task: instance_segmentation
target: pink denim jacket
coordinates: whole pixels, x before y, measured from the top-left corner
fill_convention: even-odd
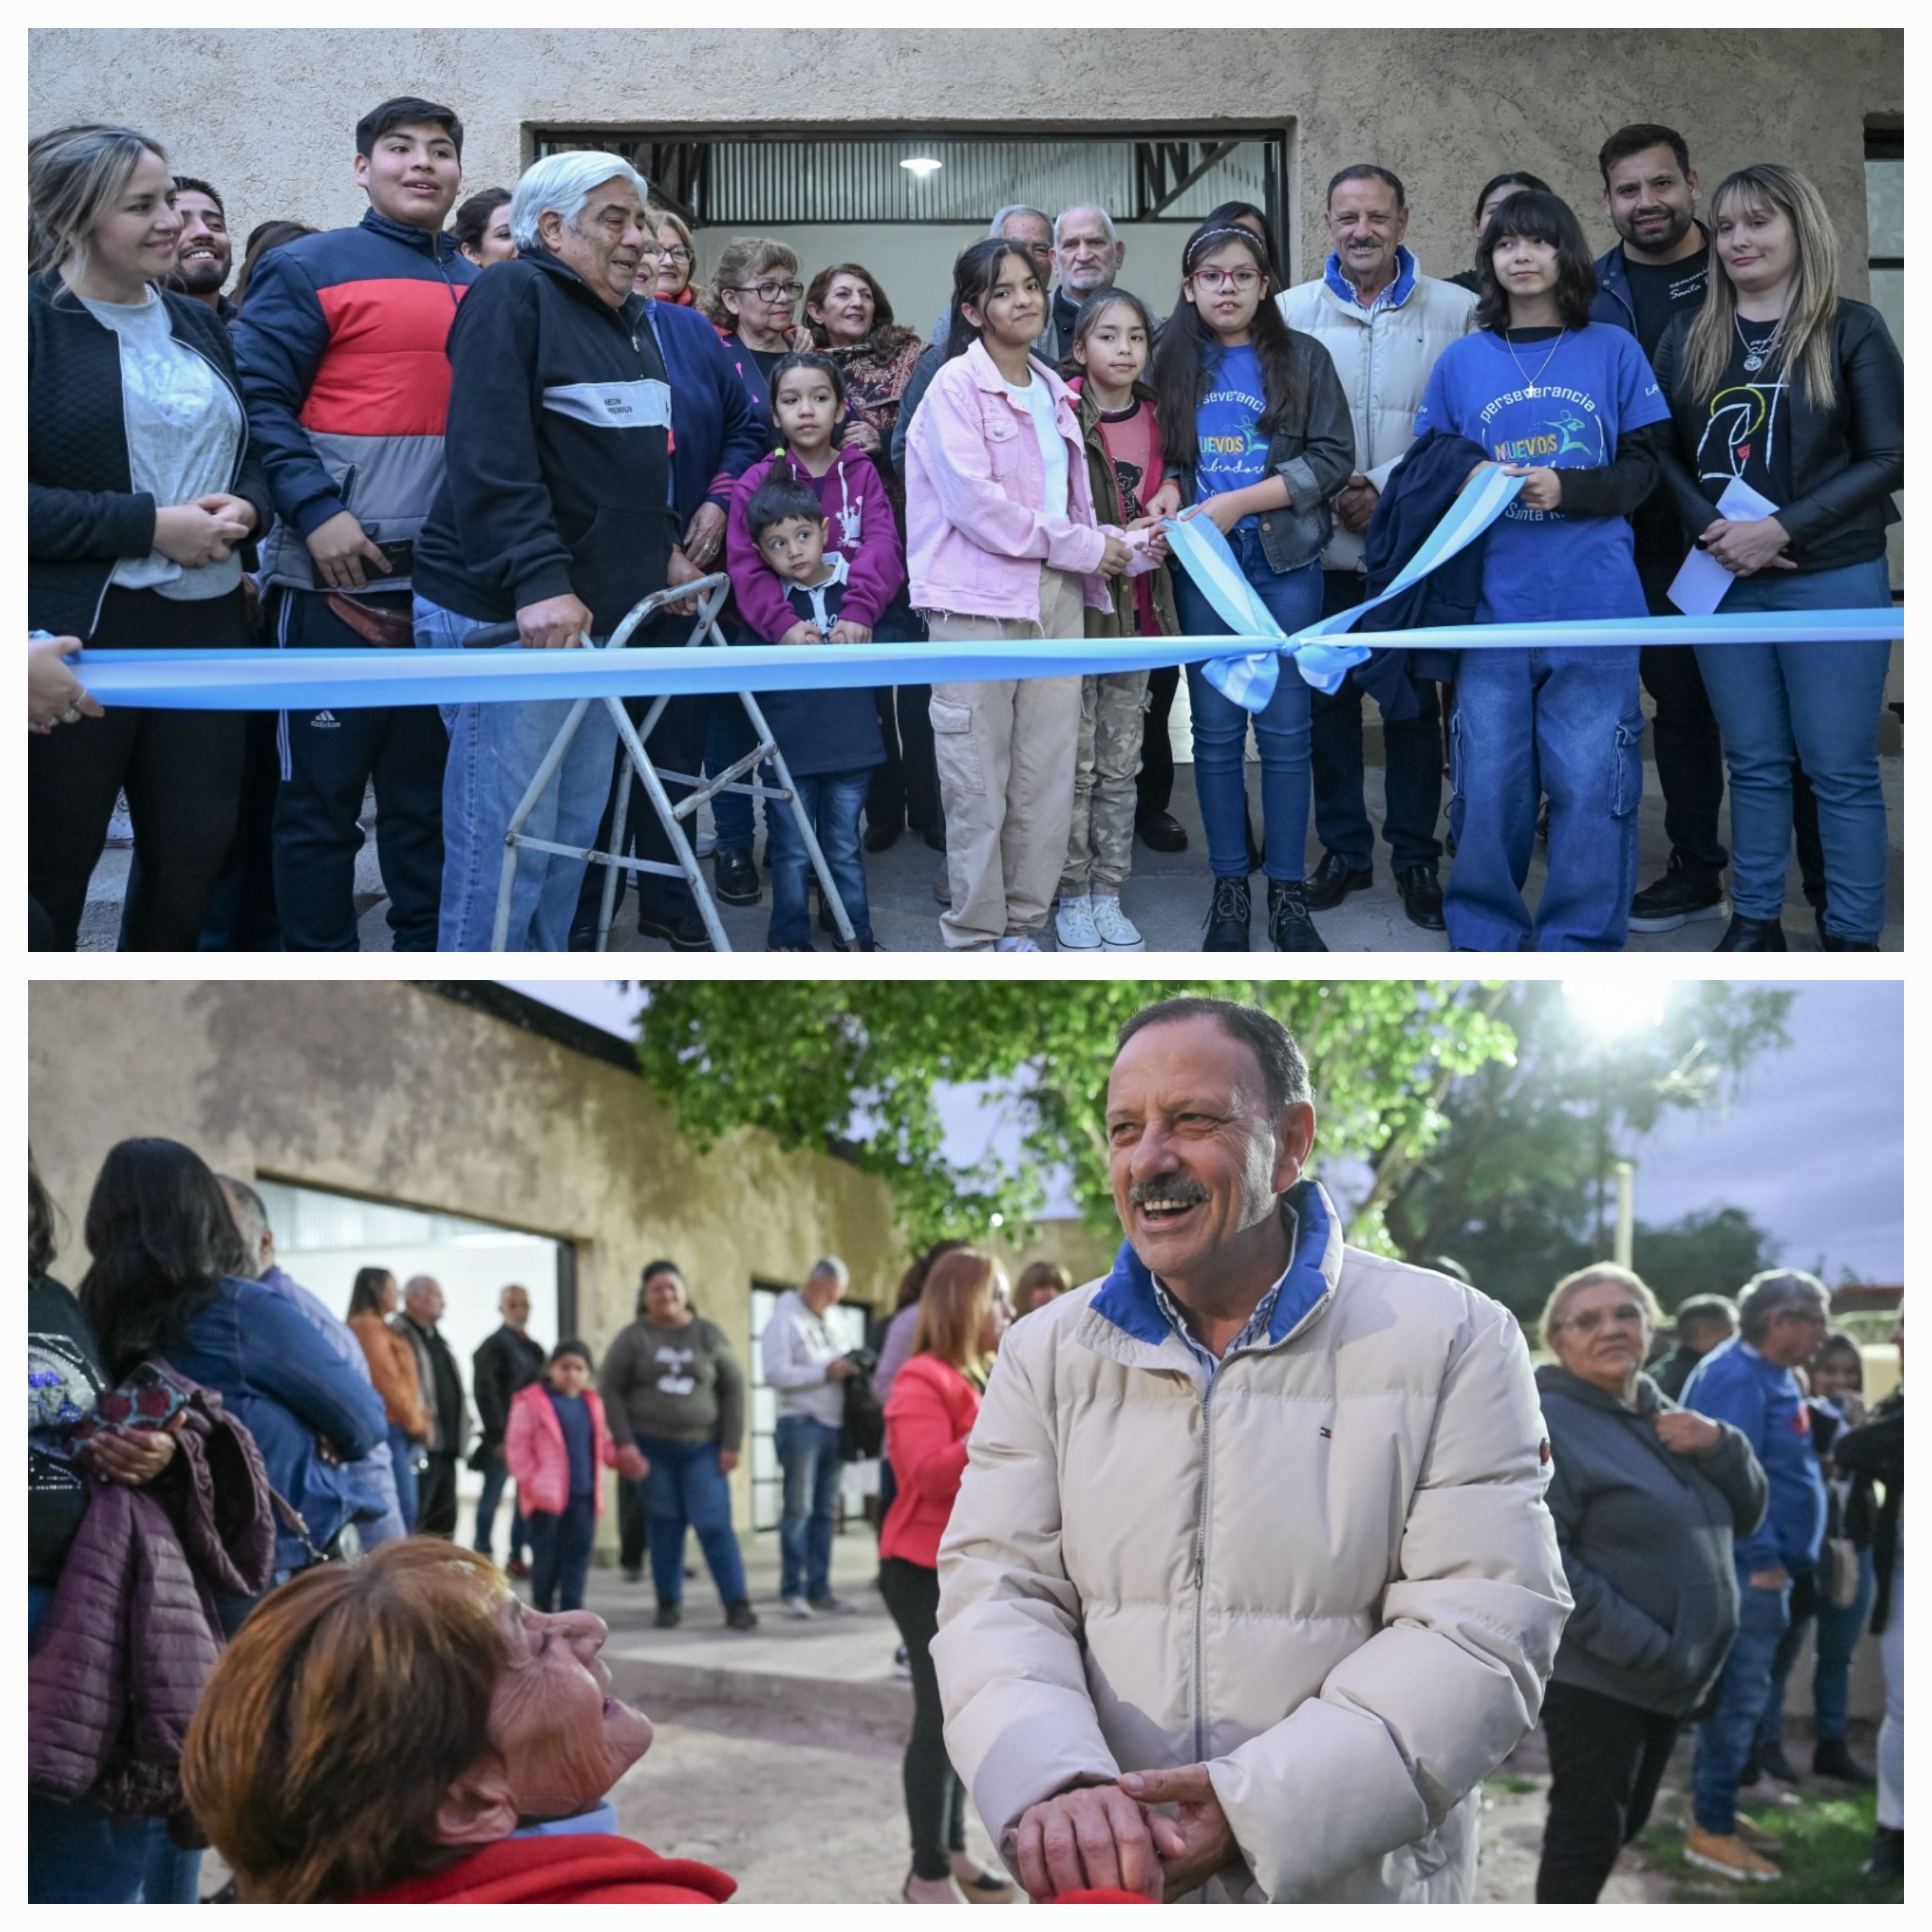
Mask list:
[[[1125,533],[1096,526],[1076,401],[1064,382],[1036,357],[1030,364],[1034,380],[1048,385],[1067,454],[1069,514],[1049,517],[1036,508],[1044,496],[1044,468],[1030,418],[980,342],[942,366],[927,390],[908,436],[905,454],[907,561],[911,604],[921,610],[1039,622],[1040,565],[1081,575],[1086,604],[1111,612],[1112,598],[1094,573],[1104,552],[1104,536]],[[1137,557],[1138,568],[1155,567]]]

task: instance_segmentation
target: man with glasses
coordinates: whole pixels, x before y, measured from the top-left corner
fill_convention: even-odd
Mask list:
[[[1444,348],[1474,327],[1475,298],[1450,283],[1424,275],[1403,242],[1410,213],[1400,178],[1382,166],[1363,164],[1342,169],[1329,183],[1324,224],[1332,247],[1322,274],[1279,296],[1276,307],[1288,326],[1313,335],[1327,348],[1348,394],[1360,468],[1335,499],[1335,532],[1323,554],[1324,616],[1363,601],[1365,536],[1382,487],[1413,440],[1413,424],[1432,369]],[[1406,717],[1382,716],[1386,775],[1383,834],[1389,845],[1396,884],[1408,921],[1426,931],[1444,928],[1436,824],[1441,803],[1440,701],[1432,682],[1412,681],[1415,703]],[[1310,909],[1327,910],[1372,883],[1374,835],[1365,803],[1362,688],[1351,678],[1333,694],[1312,694],[1311,752],[1314,815],[1324,856],[1306,883]]]
[[[1741,1600],[1739,1627],[1719,1684],[1715,1707],[1699,1727],[1693,1772],[1693,1822],[1686,1835],[1685,1856],[1690,1863],[1733,1880],[1774,1882],[1780,1870],[1739,1834],[1736,1812],[1738,1784],[1770,1694],[1773,1661],[1786,1628],[1793,1580],[1814,1568],[1823,1541],[1828,1501],[1820,1463],[1810,1441],[1810,1413],[1794,1371],[1814,1356],[1828,1328],[1829,1295],[1823,1284],[1809,1274],[1775,1270],[1755,1276],[1739,1296],[1739,1334],[1712,1351],[1693,1372],[1683,1390],[1683,1406],[1738,1427],[1766,1472],[1768,1506],[1758,1530],[1734,1544]]]

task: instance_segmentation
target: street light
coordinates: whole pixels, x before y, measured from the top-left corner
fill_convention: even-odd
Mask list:
[[[1564,999],[1579,1026],[1593,1045],[1597,1070],[1594,1252],[1600,1256],[1606,1252],[1608,1183],[1610,1178],[1608,1125],[1607,1074],[1614,1048],[1634,1034],[1663,1023],[1668,999],[1668,988],[1600,977],[1562,982]],[[1618,1162],[1616,1167],[1617,1205],[1614,1260],[1628,1268],[1634,1248],[1634,1168],[1629,1162]]]

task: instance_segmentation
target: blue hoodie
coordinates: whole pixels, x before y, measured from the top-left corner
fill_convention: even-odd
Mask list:
[[[1738,1336],[1708,1353],[1693,1372],[1682,1390],[1682,1406],[1733,1425],[1742,1432],[1765,1471],[1768,1493],[1766,1516],[1753,1534],[1736,1538],[1733,1548],[1740,1575],[1782,1567],[1796,1576],[1815,1567],[1826,1528],[1827,1498],[1820,1464],[1812,1444],[1809,1412],[1791,1371],[1768,1362]]]

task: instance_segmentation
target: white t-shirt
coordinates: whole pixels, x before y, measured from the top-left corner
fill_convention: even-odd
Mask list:
[[[132,489],[151,494],[158,509],[229,489],[244,433],[243,415],[230,390],[204,358],[172,334],[166,304],[151,287],[142,304],[121,304],[81,298],[88,311],[118,337],[122,388]],[[172,600],[200,601],[226,595],[239,586],[243,572],[238,554],[203,567],[187,568],[155,550],[143,557],[119,560],[110,580],[121,588],[152,590]]]
[[[1041,453],[1045,478],[1044,513],[1064,518],[1067,514],[1069,483],[1066,447],[1058,428],[1054,403],[1050,386],[1035,370],[1027,388],[1011,387],[1010,393],[1028,411]]]

